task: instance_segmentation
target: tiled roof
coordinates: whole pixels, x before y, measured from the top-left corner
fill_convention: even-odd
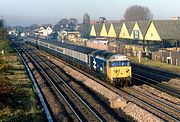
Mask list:
[[[178,38],[178,34],[180,33],[179,30],[180,32],[179,28],[180,29],[179,25],[180,27],[180,21],[178,20],[154,20],[153,22],[155,27],[156,27],[157,30],[161,38],[162,39],[166,39],[164,40],[169,39],[173,39]]]
[[[101,30],[103,25],[102,23],[98,23],[94,24],[94,25],[96,33],[96,36],[99,37],[100,35]]]
[[[115,22],[117,23],[112,23],[114,27],[117,37],[119,37],[120,31],[122,27],[123,23],[124,22]]]
[[[140,29],[143,36],[145,36],[146,33],[148,29],[151,22],[152,21],[138,21],[137,23]]]
[[[106,31],[108,32],[110,28],[111,23],[105,23]]]
[[[129,33],[130,35],[132,31],[134,26],[135,22],[128,22],[126,21],[125,23],[128,31]]]

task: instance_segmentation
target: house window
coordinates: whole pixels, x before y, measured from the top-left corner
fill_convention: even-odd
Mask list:
[[[153,33],[151,33],[151,37],[153,37]]]
[[[139,31],[137,30],[135,30],[133,31],[134,35],[134,39],[139,39]]]

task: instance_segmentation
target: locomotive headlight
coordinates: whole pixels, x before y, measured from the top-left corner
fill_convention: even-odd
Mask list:
[[[127,73],[131,70],[128,69],[126,69],[126,73]]]
[[[114,73],[117,73],[115,74],[120,73],[120,69],[116,70],[118,69],[114,70]]]

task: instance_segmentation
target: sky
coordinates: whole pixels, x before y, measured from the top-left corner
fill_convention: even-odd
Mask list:
[[[82,18],[85,12],[89,14],[91,19],[96,20],[102,16],[107,18],[105,19],[114,20],[119,20],[123,18],[123,15],[126,9],[132,5],[137,5],[146,6],[150,9],[154,16],[154,19],[169,19],[174,16],[180,16],[180,0],[0,0],[0,16],[4,18],[5,19],[7,24],[11,26],[17,26],[15,25],[25,26],[33,24],[48,24],[46,23],[54,24],[56,23],[63,18],[75,18],[80,22],[82,22]]]

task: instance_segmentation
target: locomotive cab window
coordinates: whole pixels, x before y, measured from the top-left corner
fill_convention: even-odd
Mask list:
[[[114,62],[109,62],[109,66],[111,67],[124,66],[130,66],[130,62],[128,61],[112,61]]]

